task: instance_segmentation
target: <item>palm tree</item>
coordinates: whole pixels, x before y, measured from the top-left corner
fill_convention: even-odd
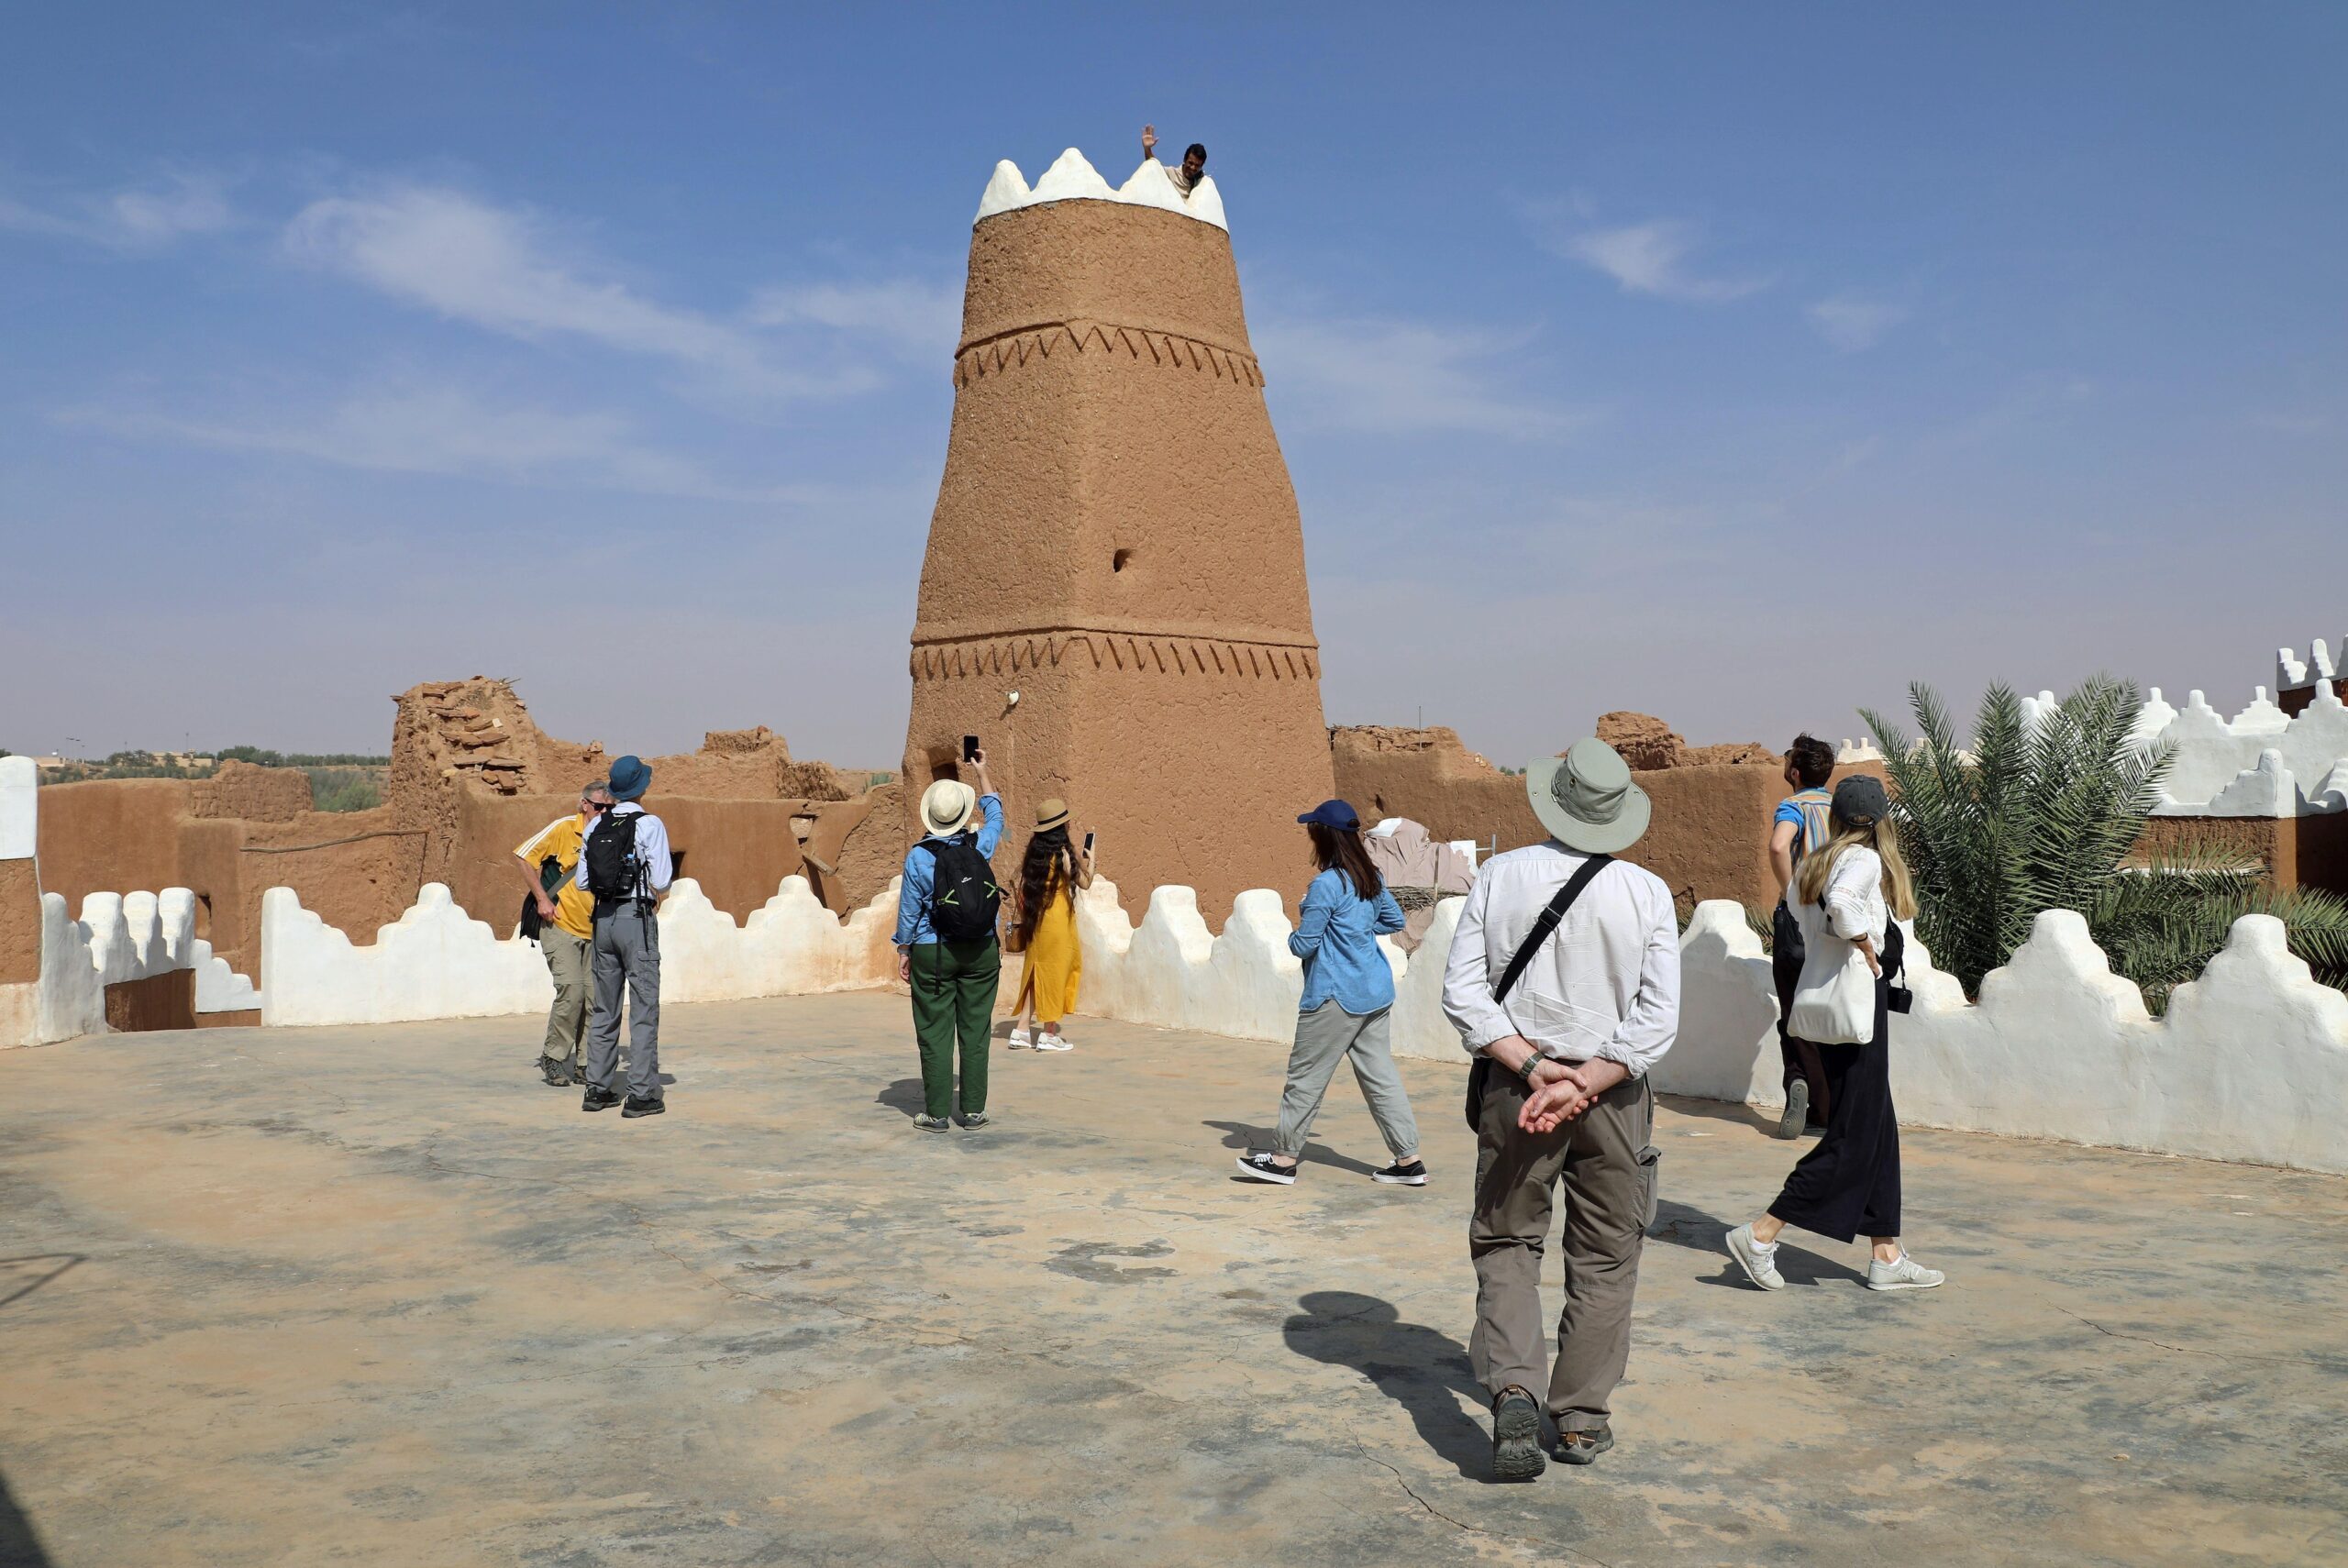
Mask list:
[[[2348,982],[2348,899],[2313,891],[2274,892],[2260,868],[2217,850],[2193,845],[2129,866],[2172,759],[2168,747],[2145,744],[2133,734],[2143,699],[2132,684],[2098,674],[2032,725],[2011,689],[1994,684],[1983,697],[1970,754],[1960,747],[1944,705],[1930,686],[1912,684],[1909,697],[1920,734],[1912,746],[1900,729],[1869,709],[1860,712],[1881,744],[1897,800],[1896,816],[1919,896],[1918,933],[1939,967],[1956,975],[1968,995],[2025,940],[2039,911],[2060,907],[2081,912],[2115,969],[2142,987],[2154,1011],[2163,1010],[2170,988],[2198,973],[2241,913],[2265,912],[2285,920],[2295,949],[2328,984]]]

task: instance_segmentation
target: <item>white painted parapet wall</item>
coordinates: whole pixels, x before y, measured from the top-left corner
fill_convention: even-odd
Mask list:
[[[2046,911],[2010,964],[1986,977],[1978,1006],[1911,940],[1908,967],[1916,1007],[1892,1021],[1892,1074],[1902,1122],[2348,1173],[2348,996],[2316,982],[2284,944],[2283,926],[2267,916],[2244,916],[2200,978],[2176,990],[2165,1019],[2150,1019],[2136,987],[2113,974],[2076,912]],[[1210,933],[1189,888],[1158,888],[1138,928],[1122,911],[1113,885],[1099,878],[1077,903],[1083,967],[1079,1007],[1095,1016],[1285,1043],[1292,1038],[1302,970],[1286,948],[1290,926],[1274,892],[1243,892],[1222,934]],[[1783,1103],[1769,963],[1736,903],[1703,902],[1682,938],[1682,1017],[1678,1041],[1653,1073],[1658,1091],[1767,1106]],[[1398,1055],[1463,1064],[1468,1060],[1440,1008],[1441,977],[1461,904],[1445,899],[1415,955],[1387,954],[1399,977],[1391,1037]]]
[[[1224,210],[1213,178],[1202,175],[1187,198],[1175,187],[1166,169],[1154,159],[1146,159],[1122,186],[1113,188],[1076,148],[1065,149],[1032,188],[1015,164],[1007,159],[998,163],[983,193],[974,224],[1005,211],[1066,200],[1098,200],[1157,207],[1227,230]]]
[[[363,947],[304,907],[291,888],[271,889],[262,903],[262,971],[268,981],[261,1021],[270,1026],[370,1023],[542,1012],[552,1000],[552,985],[540,947],[518,936],[504,939],[455,904],[446,885],[431,882],[421,889],[417,902]],[[792,877],[741,926],[713,906],[692,878],[679,878],[659,909],[663,1003],[738,999],[877,987],[894,978],[895,881],[871,903],[842,922],[814,897],[804,878]]]
[[[2242,711],[2228,720],[2196,689],[2181,712],[2165,702],[2159,688],[2151,688],[2134,730],[2135,740],[2144,745],[2165,744],[2173,749],[2173,760],[2154,814],[2163,816],[2272,817],[2320,814],[2348,810],[2348,709],[2328,683],[2316,689],[2307,708],[2296,716],[2286,715],[2262,685]],[[2033,728],[2057,701],[2050,690],[2021,700],[2024,724]]]

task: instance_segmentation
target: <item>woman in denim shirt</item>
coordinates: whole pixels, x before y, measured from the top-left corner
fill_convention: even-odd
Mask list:
[[[1419,1156],[1415,1120],[1389,1044],[1390,1012],[1395,996],[1390,966],[1376,937],[1402,930],[1405,917],[1371,863],[1360,841],[1358,816],[1346,801],[1330,801],[1297,819],[1308,828],[1318,873],[1306,892],[1289,946],[1303,962],[1303,990],[1273,1151],[1250,1151],[1237,1165],[1248,1179],[1292,1186],[1308,1133],[1338,1063],[1347,1057],[1394,1163],[1372,1175],[1378,1183],[1424,1186],[1427,1173]]]

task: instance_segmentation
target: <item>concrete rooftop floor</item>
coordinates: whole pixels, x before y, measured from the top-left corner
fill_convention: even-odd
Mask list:
[[[1789,1234],[1789,1289],[1764,1296],[1728,1273],[1720,1234],[1769,1198],[1793,1154],[1740,1108],[1673,1101],[1660,1117],[1665,1205],[1647,1249],[1614,1452],[1518,1487],[1488,1482],[1489,1440],[1464,1358],[1474,1294],[1463,1235],[1472,1151],[1449,1065],[1406,1064],[1436,1179],[1419,1192],[1367,1181],[1384,1156],[1349,1079],[1334,1088],[1306,1180],[1289,1191],[1234,1182],[1231,1153],[1272,1114],[1280,1048],[1079,1019],[1070,1056],[996,1052],[994,1128],[936,1138],[912,1131],[914,1061],[901,999],[863,994],[670,1009],[670,1115],[628,1123],[536,1081],[536,1020],[111,1037],[0,1055],[0,1562],[72,1564],[1142,1563],[1146,1564],[2082,1562],[2133,1565],[2348,1562],[2348,1182],[2316,1176],[1945,1133],[1904,1132],[1911,1248],[1952,1276],[1939,1292],[1877,1297],[1859,1287],[1865,1253]]]

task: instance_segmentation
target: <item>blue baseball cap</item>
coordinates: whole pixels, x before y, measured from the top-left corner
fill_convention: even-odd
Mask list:
[[[1345,801],[1332,799],[1296,819],[1300,824],[1319,824],[1344,831],[1357,831],[1360,825],[1358,816],[1354,808]]]

